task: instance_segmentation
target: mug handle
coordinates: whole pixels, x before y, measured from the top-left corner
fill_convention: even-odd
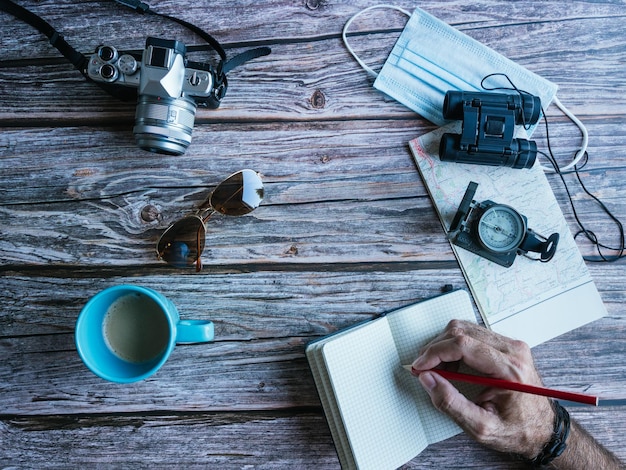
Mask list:
[[[191,343],[208,342],[214,340],[214,326],[213,322],[206,320],[180,320],[177,324],[177,330],[176,343]]]

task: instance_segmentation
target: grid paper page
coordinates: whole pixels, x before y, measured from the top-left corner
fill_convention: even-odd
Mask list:
[[[398,378],[407,374],[401,365],[387,321],[379,321],[356,330],[326,343],[323,347],[323,353],[328,373],[357,468],[377,470],[397,468],[423,450],[428,444],[412,394],[398,385]]]
[[[411,364],[419,353],[419,349],[437,336],[445,327],[450,320],[455,319],[465,320],[476,323],[476,319],[471,301],[468,293],[462,289],[448,294],[437,297],[420,304],[413,314],[407,316],[405,311],[415,307],[410,307],[390,313],[387,317],[400,359],[402,364]],[[420,416],[429,444],[441,441],[459,433],[461,429],[450,419],[441,413],[432,406],[430,398],[414,376],[408,373],[403,378],[415,387],[415,401],[419,409]],[[476,393],[478,387],[468,387],[461,384],[455,384],[464,394],[470,396]]]

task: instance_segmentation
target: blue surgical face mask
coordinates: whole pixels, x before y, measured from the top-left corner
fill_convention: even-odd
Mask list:
[[[510,88],[512,83],[517,88],[539,97],[545,110],[553,100],[583,131],[583,146],[572,163],[561,170],[570,169],[583,156],[587,145],[586,128],[556,99],[557,85],[530,71],[419,8],[412,14],[400,8],[388,5],[378,5],[359,12],[346,23],[343,32],[343,38],[347,48],[361,66],[376,79],[373,86],[437,125],[447,124],[442,115],[443,103],[446,92],[450,90],[467,91],[484,91],[485,89]],[[347,30],[354,19],[363,13],[376,8],[391,8],[402,12],[410,18],[380,72],[376,73],[357,56],[347,42]],[[529,137],[538,124],[527,129]],[[490,75],[489,79],[483,83],[483,79]]]

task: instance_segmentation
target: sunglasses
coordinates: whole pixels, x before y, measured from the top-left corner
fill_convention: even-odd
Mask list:
[[[219,184],[215,188],[196,213],[182,218],[169,226],[161,236],[157,244],[157,257],[176,267],[184,268],[195,264],[197,272],[202,269],[201,256],[205,246],[206,222],[216,211],[225,215],[239,216],[246,214],[257,208],[263,199],[264,192],[262,180],[258,173],[249,169],[244,169],[233,174]]]

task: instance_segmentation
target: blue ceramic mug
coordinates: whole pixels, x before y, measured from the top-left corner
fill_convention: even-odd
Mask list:
[[[177,343],[192,343],[213,341],[214,335],[214,326],[211,321],[197,320],[180,320],[179,314],[174,304],[163,295],[151,289],[132,285],[120,285],[105,289],[91,298],[83,308],[77,320],[75,331],[76,347],[81,358],[88,368],[99,377],[113,382],[128,383],[142,380],[152,375],[165,363]]]

